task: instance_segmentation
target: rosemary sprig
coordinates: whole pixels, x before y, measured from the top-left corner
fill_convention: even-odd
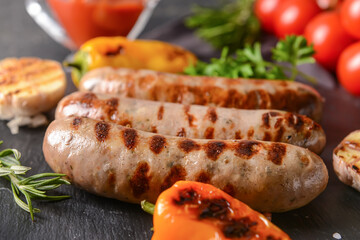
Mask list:
[[[57,188],[63,184],[71,184],[66,180],[61,178],[66,174],[48,173],[44,173],[38,174],[28,177],[23,176],[27,171],[31,169],[30,167],[22,166],[20,162],[21,154],[18,150],[14,149],[5,149],[0,152],[0,176],[10,181],[14,199],[17,204],[24,210],[30,213],[32,221],[34,218],[34,213],[41,211],[33,207],[32,203],[32,199],[37,199],[54,201],[68,198],[71,197],[66,195],[60,196],[50,196],[46,195],[46,191],[51,190]],[[25,197],[26,203],[21,198],[21,193]],[[0,145],[4,142],[0,141]]]
[[[315,61],[313,57],[312,57],[315,52],[312,46],[308,46],[305,38],[301,36],[288,36],[283,40],[279,41],[276,46],[272,49],[272,58],[274,62],[264,60],[261,51],[261,44],[257,42],[252,46],[248,45],[242,49],[237,49],[235,57],[229,56],[229,50],[227,47],[223,48],[222,53],[220,58],[213,58],[209,63],[198,61],[195,66],[191,65],[185,69],[185,74],[190,75],[221,76],[221,77],[238,78],[242,77],[247,78],[265,79],[284,80],[293,80],[299,75],[312,83],[316,83],[315,79],[298,70],[297,66],[306,63],[314,63]],[[289,78],[285,73],[290,74]]]

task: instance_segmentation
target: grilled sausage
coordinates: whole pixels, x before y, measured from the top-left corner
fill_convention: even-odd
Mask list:
[[[326,167],[320,157],[306,149],[283,143],[266,142],[251,140],[195,140],[154,134],[137,130],[112,123],[85,118],[76,117],[53,121],[46,132],[43,144],[43,150],[46,161],[54,171],[64,173],[78,186],[92,193],[129,202],[137,203],[144,199],[155,203],[159,194],[178,180],[192,180],[209,183],[221,189],[256,209],[260,211],[280,212],[300,207],[308,203],[325,189],[328,179],[328,175]]]
[[[296,113],[308,116],[316,121],[320,120],[322,112],[322,104],[323,100],[317,91],[310,87],[301,83],[293,82],[262,80],[232,79],[208,77],[197,77],[157,72],[148,70],[114,69],[110,67],[92,70],[84,76],[80,83],[79,89],[101,93],[113,93],[128,97],[151,100],[179,103],[188,104],[204,105],[244,109],[277,109]]]
[[[203,139],[251,139],[269,141],[283,142],[307,148],[316,153],[320,153],[325,146],[326,138],[321,126],[310,119],[304,116],[276,110],[246,110],[223,108],[219,108],[196,105],[184,105],[173,103],[166,103],[128,98],[122,98],[112,95],[96,94],[89,92],[76,92],[64,98],[58,105],[56,112],[56,119],[72,116],[81,116],[101,120],[110,121],[122,125],[132,127],[139,130],[174,136]]]

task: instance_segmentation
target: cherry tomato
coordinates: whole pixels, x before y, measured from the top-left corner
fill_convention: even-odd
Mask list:
[[[255,13],[261,24],[262,28],[266,31],[270,33],[274,33],[274,15],[275,11],[281,3],[282,3],[286,0],[258,0],[255,2],[254,9]]]
[[[288,35],[294,34],[299,35],[303,34],[303,32],[308,22],[321,11],[315,0],[288,0],[279,5],[279,6],[275,13],[274,19],[275,31],[276,35],[280,38],[284,38],[287,34]]]
[[[340,82],[344,88],[352,94],[360,96],[360,42],[356,42],[349,46],[341,53],[337,66],[337,76]]]
[[[320,8],[324,10],[326,10],[335,9],[340,7],[343,1],[344,0],[317,0],[317,3]]]
[[[355,41],[344,29],[341,24],[339,14],[336,10],[331,12],[324,12],[320,14],[310,21],[305,30],[305,34],[304,35],[308,42],[313,44],[316,53],[315,53],[314,57],[317,61],[320,64],[329,70],[335,70],[337,61],[342,51],[349,45]]]
[[[340,12],[341,22],[346,31],[350,34],[358,39],[360,39],[360,0],[345,0],[340,9]]]

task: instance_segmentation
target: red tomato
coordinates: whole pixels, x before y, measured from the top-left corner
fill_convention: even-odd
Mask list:
[[[345,0],[340,9],[340,12],[341,22],[346,31],[353,36],[359,39],[360,39],[360,0]]]
[[[341,24],[339,14],[338,12],[333,11],[331,12],[324,12],[320,14],[310,21],[305,30],[305,34],[304,35],[308,42],[313,44],[316,53],[315,53],[314,57],[317,61],[320,64],[329,70],[335,70],[337,61],[342,51],[350,44],[355,41],[344,29]]]
[[[317,0],[317,2],[318,6],[322,9],[332,9],[339,8],[341,5],[343,1],[344,0]]]
[[[360,42],[356,42],[349,46],[341,53],[337,66],[337,76],[340,82],[345,89],[351,93],[355,95],[360,95]]]
[[[274,19],[275,31],[276,35],[280,38],[284,38],[287,34],[288,35],[294,34],[299,35],[303,34],[303,32],[308,22],[321,11],[315,0],[288,0],[279,5],[279,6],[275,13]]]
[[[262,28],[268,32],[273,33],[274,31],[274,15],[275,11],[281,3],[282,3],[286,0],[258,0],[255,2],[254,9],[255,13],[261,24]]]

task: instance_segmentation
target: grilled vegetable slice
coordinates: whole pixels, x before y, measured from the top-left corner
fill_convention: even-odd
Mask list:
[[[276,239],[281,240],[290,239],[289,236],[274,225],[261,214],[253,210],[245,204],[233,198],[229,195],[211,185],[197,182],[183,181],[179,181],[170,188],[162,193],[157,200],[154,213],[154,234],[152,240],[159,240],[170,239],[174,240],[181,239],[201,240],[212,239]]]
[[[343,141],[334,149],[333,156],[333,164],[335,172],[340,180],[344,183],[354,188],[360,192],[360,129],[351,133],[343,139]]]

